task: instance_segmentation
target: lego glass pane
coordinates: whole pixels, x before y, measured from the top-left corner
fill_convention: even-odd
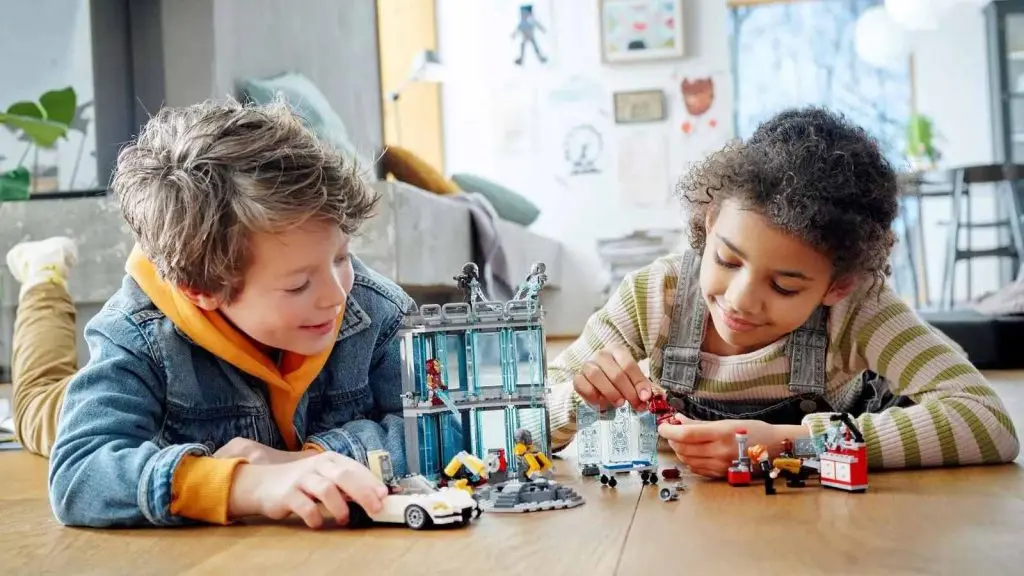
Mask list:
[[[442,443],[441,447],[442,461],[445,464],[461,451],[471,448],[466,445],[468,417],[464,422],[465,413],[461,413],[459,417],[449,412],[446,412],[439,415]]]
[[[529,431],[533,439],[534,444],[540,450],[546,454],[550,452],[547,412],[544,408],[518,408],[519,420],[519,428],[523,428]]]
[[[468,377],[466,359],[466,351],[465,338],[464,334],[447,334],[446,339],[446,382],[450,390],[467,391],[467,387]]]
[[[500,395],[503,384],[501,365],[500,336],[499,332],[475,332],[470,335],[472,342],[474,371],[476,376],[476,388],[485,396]]]
[[[482,453],[486,454],[488,450],[498,448],[507,449],[506,434],[506,421],[505,414],[503,409],[490,409],[484,410],[482,409],[477,411],[474,433],[478,435],[479,442],[476,444],[482,447]]]
[[[520,329],[514,332],[514,338],[516,358],[516,374],[517,386],[521,387],[532,386],[544,386],[544,376],[542,346],[542,330],[534,328],[530,329]],[[527,393],[525,389],[520,393]]]
[[[581,404],[577,410],[577,419],[578,429],[576,438],[579,466],[598,464],[601,460],[601,446],[598,413],[594,408],[586,404]]]

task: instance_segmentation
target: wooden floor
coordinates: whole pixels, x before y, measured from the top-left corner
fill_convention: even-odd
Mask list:
[[[662,503],[655,490],[631,476],[613,490],[577,475],[571,457],[556,460],[558,478],[576,488],[588,501],[577,509],[518,515],[486,514],[469,527],[415,532],[397,526],[356,530],[334,528],[312,531],[297,524],[256,523],[224,527],[122,530],[99,530],[62,527],[54,520],[46,494],[47,461],[23,452],[0,452],[0,574],[213,574],[217,573],[316,574],[564,574],[593,576],[609,574],[849,574],[1019,574],[1024,560],[1024,467],[1020,462],[1003,466],[872,474],[867,494],[850,494],[810,485],[799,490],[780,486],[777,496],[767,497],[758,486],[737,488],[686,476],[687,489],[676,502]],[[1024,373],[988,373],[989,377],[1006,402],[1018,427],[1024,422]],[[672,466],[671,455],[661,465]]]

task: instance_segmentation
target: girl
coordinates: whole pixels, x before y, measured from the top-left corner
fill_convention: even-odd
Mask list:
[[[776,454],[782,441],[822,433],[832,412],[851,412],[866,438],[870,467],[896,468],[1010,462],[1019,454],[1018,436],[1000,398],[954,344],[924,323],[886,284],[898,195],[896,173],[866,132],[825,109],[808,108],[783,112],[761,126],[747,142],[725,148],[694,168],[682,183],[681,194],[688,209],[691,251],[662,258],[628,276],[606,305],[590,318],[582,335],[550,366],[553,446],[557,452],[570,442],[576,430],[575,410],[581,401],[605,407],[627,403],[642,410],[656,382],[667,393],[678,423],[661,424],[659,430],[679,459],[698,475],[722,477],[736,456],[735,429],[746,427],[750,445],[763,444]],[[650,380],[638,369],[638,360],[650,359]]]

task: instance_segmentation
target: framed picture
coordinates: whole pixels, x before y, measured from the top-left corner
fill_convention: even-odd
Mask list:
[[[614,93],[615,123],[638,123],[659,121],[665,119],[665,110],[664,93],[659,89],[650,90],[619,92]]]
[[[598,0],[600,4],[600,35],[603,61],[607,63],[622,63],[679,58],[685,56],[682,0]]]

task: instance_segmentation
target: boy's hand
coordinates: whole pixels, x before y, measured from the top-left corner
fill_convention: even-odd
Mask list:
[[[614,346],[606,348],[596,353],[594,357],[583,365],[582,371],[573,378],[574,391],[586,402],[602,409],[621,406],[627,401],[635,410],[644,410],[652,394],[652,383],[643,373],[629,351],[621,347]]]
[[[369,513],[377,513],[382,509],[383,499],[388,493],[388,489],[369,469],[353,459],[334,452],[324,452],[305,459],[283,464],[260,466],[242,464],[236,470],[229,498],[229,516],[233,518],[258,514],[276,520],[281,520],[293,513],[298,516],[311,528],[319,528],[325,523],[319,504],[323,505],[340,525],[347,523],[349,515],[347,500],[353,500]]]
[[[735,437],[736,429],[746,428],[749,446],[760,444],[766,446],[773,458],[778,452],[783,438],[795,439],[807,431],[802,427],[775,426],[758,420],[727,420],[707,422],[692,420],[680,414],[675,414],[675,423],[665,422],[659,428],[659,435],[666,439],[680,461],[696,474],[710,478],[724,477],[732,463],[738,456],[738,448]]]
[[[278,450],[246,438],[236,437],[213,453],[214,458],[245,458],[248,463],[261,465],[274,464],[281,464],[306,458],[316,454],[309,451],[290,452]]]

